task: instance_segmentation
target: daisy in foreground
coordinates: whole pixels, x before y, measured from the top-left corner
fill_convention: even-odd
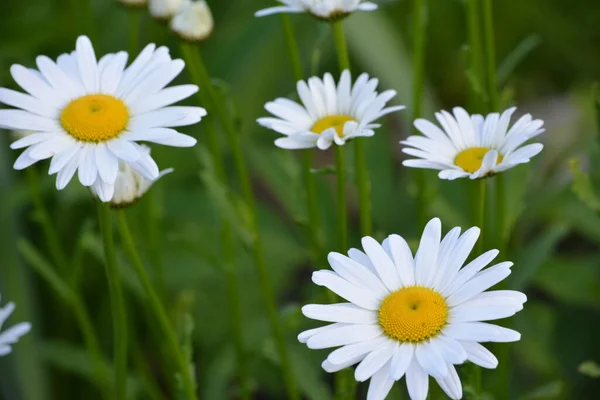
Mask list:
[[[112,208],[124,208],[132,205],[141,199],[150,189],[157,180],[174,171],[171,168],[161,171],[156,179],[147,179],[136,170],[135,165],[131,166],[125,162],[121,161],[119,166],[119,170],[114,187],[111,187],[99,178],[91,187],[92,193],[100,198],[105,197],[106,192],[114,193],[110,202]],[[142,145],[140,150],[149,155],[151,151],[149,147]]]
[[[480,115],[469,115],[463,108],[457,107],[453,109],[454,116],[444,110],[435,114],[443,129],[424,119],[417,119],[413,125],[425,136],[411,136],[401,143],[407,146],[402,152],[420,158],[403,161],[403,165],[409,167],[441,170],[439,178],[451,180],[464,177],[476,179],[496,174],[528,161],[543,150],[543,144],[537,143],[521,146],[526,142],[544,132],[542,120],[533,120],[530,114],[523,115],[509,130],[510,119],[516,108],[510,108],[501,114],[493,113],[484,117]]]
[[[29,332],[31,328],[31,324],[27,322],[20,323],[10,328],[3,332],[1,330],[5,322],[15,309],[14,303],[9,303],[4,307],[0,309],[0,356],[4,356],[11,353],[12,349],[11,345],[17,343],[21,336],[22,336]]]
[[[166,47],[157,47],[153,44],[148,45],[127,68],[127,52],[106,55],[97,61],[91,42],[86,36],[78,37],[75,52],[60,55],[56,62],[45,56],[36,57],[38,70],[29,69],[20,65],[13,65],[10,70],[16,82],[27,94],[0,87],[0,102],[18,108],[0,110],[0,127],[18,130],[30,130],[36,132],[10,144],[13,149],[27,148],[14,163],[14,169],[21,170],[41,160],[52,158],[49,174],[57,174],[56,187],[63,190],[77,171],[80,182],[85,186],[90,187],[99,179],[109,187],[114,187],[119,169],[119,160],[127,162],[147,179],[155,180],[159,174],[158,165],[136,142],[143,141],[178,147],[191,147],[197,140],[170,128],[194,124],[200,121],[207,111],[199,107],[168,107],[198,91],[198,87],[194,85],[166,87],[184,68],[183,60],[172,60]],[[112,192],[102,192],[101,200],[106,202],[112,198]]]
[[[522,309],[527,296],[519,292],[505,290],[485,291],[510,275],[511,262],[503,262],[483,270],[498,254],[498,250],[490,250],[463,267],[480,233],[477,227],[469,229],[461,237],[459,228],[454,228],[441,240],[441,220],[433,219],[426,226],[415,258],[402,236],[391,235],[381,245],[369,236],[362,239],[364,252],[352,248],[347,257],[338,253],[330,253],[328,259],[334,271],[322,270],[313,273],[313,282],[328,288],[350,302],[330,305],[305,305],[302,310],[306,317],[334,324],[302,332],[298,339],[312,349],[320,349],[343,346],[329,354],[321,366],[328,372],[335,372],[358,363],[354,376],[359,382],[371,379],[367,400],[380,400],[386,397],[394,382],[405,376],[408,391],[412,400],[425,400],[428,392],[428,376],[431,375],[450,398],[459,400],[462,396],[461,382],[454,365],[469,361],[485,368],[495,368],[499,361],[479,342],[511,342],[520,340],[520,334],[513,330],[482,322],[509,317]]]
[[[278,0],[282,5],[261,10],[255,13],[255,17],[260,17],[278,13],[308,13],[317,18],[332,21],[341,19],[356,11],[372,11],[377,9],[377,5],[372,2],[360,0]]]
[[[317,147],[322,150],[328,149],[332,144],[343,145],[349,140],[358,137],[371,137],[380,125],[372,122],[385,115],[404,109],[404,106],[384,107],[397,93],[392,89],[379,94],[376,90],[379,79],[369,77],[366,73],[361,74],[352,86],[350,71],[344,70],[337,86],[331,74],[327,73],[323,79],[312,77],[306,82],[300,80],[297,84],[297,89],[302,105],[285,98],[279,98],[265,105],[265,109],[276,117],[261,118],[256,121],[263,126],[286,136],[275,141],[276,146],[287,149],[303,149]]]

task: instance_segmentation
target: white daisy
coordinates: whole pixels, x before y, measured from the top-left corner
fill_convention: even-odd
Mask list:
[[[90,187],[99,178],[108,185],[114,184],[119,170],[119,159],[128,162],[148,179],[156,179],[159,174],[158,166],[146,152],[142,151],[138,141],[146,141],[170,146],[187,147],[195,145],[197,140],[170,128],[198,123],[207,112],[201,107],[166,107],[197,92],[198,87],[194,85],[166,87],[184,68],[183,60],[172,60],[166,47],[156,48],[154,44],[148,45],[129,67],[125,68],[128,56],[126,52],[105,55],[97,62],[91,42],[84,36],[77,39],[76,51],[59,56],[56,63],[43,55],[36,59],[39,71],[13,64],[11,71],[13,78],[28,94],[0,88],[0,102],[18,108],[0,110],[0,126],[11,129],[32,130],[37,132],[11,144],[12,149],[27,148],[13,165],[16,170],[24,169],[41,160],[52,158],[49,174],[57,174],[56,187],[60,190],[66,186],[76,172],[82,185]],[[111,198],[101,197],[105,202]]]
[[[166,21],[170,20],[180,7],[184,4],[185,0],[148,0],[149,11],[152,17],[162,21]]]
[[[498,254],[497,250],[488,251],[462,268],[481,232],[475,226],[460,236],[461,228],[453,228],[442,240],[440,219],[430,220],[425,229],[417,252],[414,258],[405,240],[397,235],[391,235],[381,245],[369,236],[362,239],[364,251],[350,249],[347,257],[338,253],[330,253],[328,260],[334,271],[324,270],[313,272],[313,283],[328,288],[349,302],[329,305],[305,305],[302,310],[306,317],[334,324],[302,332],[298,339],[313,350],[342,346],[329,354],[321,366],[328,372],[335,372],[358,363],[354,376],[359,382],[371,379],[367,400],[385,399],[395,381],[405,376],[411,400],[424,400],[428,392],[428,376],[432,375],[450,398],[459,400],[462,396],[462,387],[454,365],[469,361],[485,368],[496,368],[498,361],[480,342],[511,342],[520,340],[519,332],[484,322],[508,317],[521,310],[527,296],[519,292],[505,290],[485,291],[510,275],[512,263],[504,262],[483,270]]]
[[[531,158],[542,151],[543,145],[538,142],[521,147],[528,140],[544,132],[542,120],[533,120],[530,114],[523,115],[509,130],[510,119],[516,108],[510,108],[501,114],[493,113],[484,117],[480,115],[469,115],[462,107],[453,108],[454,116],[444,110],[435,114],[443,129],[424,119],[417,119],[413,125],[425,136],[411,136],[401,143],[410,147],[402,149],[404,153],[420,158],[403,161],[403,165],[409,167],[441,170],[438,177],[451,180],[464,177],[475,179],[486,177],[509,169],[517,165],[529,162]]]
[[[31,324],[27,322],[20,323],[9,328],[3,332],[1,330],[5,322],[15,309],[15,305],[12,302],[0,309],[0,356],[4,356],[11,353],[12,349],[11,345],[17,343],[21,336],[22,336],[29,332],[31,328]]]
[[[188,1],[181,6],[171,20],[170,27],[175,33],[185,40],[193,42],[199,42],[209,37],[212,32],[214,25],[214,20],[210,8],[204,0],[194,1],[195,2]]]
[[[117,208],[122,208],[133,204],[143,197],[146,193],[156,181],[165,175],[174,171],[171,168],[160,172],[156,179],[148,179],[139,173],[134,164],[130,166],[127,162],[120,161],[119,170],[116,181],[113,185],[106,184],[102,179],[98,178],[95,183],[91,187],[92,192],[97,196],[101,198],[111,198],[111,206]],[[141,145],[141,151],[149,155],[151,150],[148,146]]]
[[[332,21],[341,19],[356,11],[372,11],[377,9],[377,5],[372,2],[360,0],[278,0],[282,5],[261,10],[255,13],[255,17],[260,17],[278,13],[308,13],[317,18]]]
[[[278,118],[259,118],[258,123],[286,136],[276,140],[275,144],[279,147],[287,149],[301,149],[317,147],[323,150],[328,149],[332,144],[343,145],[350,139],[358,137],[369,137],[374,135],[374,130],[381,125],[372,123],[377,119],[392,112],[404,109],[404,105],[385,108],[387,102],[396,95],[396,91],[388,90],[380,94],[376,91],[378,79],[369,77],[366,73],[361,74],[352,86],[350,71],[344,70],[337,86],[331,74],[326,73],[323,80],[317,77],[308,78],[308,83],[300,80],[297,84],[297,89],[302,105],[285,98],[279,98],[265,105],[265,109]]]

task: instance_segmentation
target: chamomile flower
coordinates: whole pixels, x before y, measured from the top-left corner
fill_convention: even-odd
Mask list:
[[[212,32],[214,26],[214,22],[210,8],[204,0],[199,0],[193,2],[189,1],[183,4],[178,10],[171,20],[170,25],[171,30],[185,40],[192,42],[199,42],[209,37]]]
[[[417,119],[413,125],[425,136],[411,136],[401,143],[407,146],[402,152],[419,158],[404,161],[403,164],[408,167],[432,169],[440,170],[439,178],[451,180],[464,177],[476,179],[499,173],[520,164],[528,163],[530,159],[542,151],[544,145],[537,143],[521,146],[526,142],[544,132],[542,120],[534,120],[530,114],[524,115],[509,128],[511,117],[516,108],[510,108],[501,114],[493,113],[484,117],[480,115],[469,115],[463,108],[457,107],[453,109],[454,116],[444,110],[435,114],[443,129],[424,119]]]
[[[148,6],[151,16],[158,20],[162,21],[166,21],[170,20],[180,7],[184,4],[185,0],[148,0]]]
[[[417,253],[414,258],[405,240],[397,235],[391,235],[381,244],[369,237],[362,238],[363,251],[351,248],[347,257],[338,253],[329,253],[328,261],[333,269],[313,272],[312,282],[329,289],[349,302],[329,305],[306,304],[302,310],[305,316],[332,324],[302,332],[298,339],[312,349],[339,348],[330,353],[321,366],[328,372],[335,372],[356,364],[355,377],[359,382],[371,379],[367,400],[381,400],[386,397],[394,382],[405,377],[411,400],[423,400],[427,397],[429,376],[433,377],[450,398],[459,400],[462,396],[461,382],[454,365],[470,361],[484,368],[495,368],[499,361],[479,342],[511,342],[520,340],[520,334],[516,331],[484,322],[509,317],[522,309],[527,296],[519,292],[506,290],[485,291],[509,276],[512,263],[504,262],[484,269],[498,254],[497,250],[488,251],[463,267],[481,231],[475,227],[460,235],[460,228],[453,228],[442,240],[440,219],[432,219],[424,230]]]
[[[110,202],[112,207],[117,208],[121,208],[129,206],[135,203],[145,195],[156,181],[165,175],[172,172],[174,169],[168,169],[160,172],[156,179],[149,179],[140,174],[135,167],[121,161],[119,166],[119,170],[116,181],[113,185],[106,184],[102,179],[98,178],[95,183],[91,187],[92,193],[101,198],[111,198]],[[142,145],[140,150],[150,155],[150,148],[146,146]]]
[[[11,71],[13,78],[28,94],[0,88],[0,102],[18,108],[0,110],[0,126],[11,129],[31,130],[36,132],[11,144],[12,149],[27,148],[14,163],[14,169],[21,170],[41,160],[51,158],[49,174],[57,174],[56,186],[60,191],[67,185],[77,171],[80,183],[87,187],[92,186],[98,178],[108,185],[113,185],[117,178],[120,160],[127,162],[147,179],[154,180],[159,176],[158,166],[149,154],[143,151],[137,141],[144,141],[178,147],[194,146],[197,140],[171,128],[198,123],[207,112],[201,107],[178,107],[168,106],[197,92],[198,87],[194,85],[166,87],[184,68],[183,60],[172,60],[167,48],[149,44],[127,69],[126,66],[128,55],[124,52],[106,55],[97,62],[92,44],[86,36],[77,39],[76,51],[59,56],[56,63],[43,55],[36,59],[39,71],[13,64]],[[104,202],[111,198],[101,197]]]
[[[310,14],[316,18],[329,21],[333,21],[341,19],[356,11],[372,11],[377,9],[377,5],[372,2],[360,0],[278,0],[282,5],[261,10],[255,13],[255,17],[260,17],[278,13],[306,13]]]
[[[27,322],[20,323],[11,327],[4,331],[1,330],[4,324],[13,312],[15,308],[14,303],[9,303],[5,306],[0,308],[0,356],[4,356],[11,353],[12,349],[11,345],[17,343],[21,336],[22,336],[29,332],[31,328],[31,324]]]
[[[332,144],[343,145],[349,140],[358,137],[369,137],[374,135],[374,129],[381,126],[373,122],[392,112],[404,109],[404,106],[385,106],[397,93],[393,90],[388,90],[382,93],[377,92],[378,79],[369,77],[366,73],[361,74],[352,86],[350,71],[344,70],[337,86],[331,74],[327,73],[322,80],[316,76],[311,78],[306,82],[300,80],[297,84],[297,89],[302,105],[285,98],[279,98],[265,105],[265,109],[276,117],[261,118],[256,121],[263,126],[286,136],[275,141],[276,146],[286,149],[303,149],[317,147],[322,150],[328,149]]]

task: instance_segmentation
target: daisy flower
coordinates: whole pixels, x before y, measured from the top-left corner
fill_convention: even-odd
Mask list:
[[[184,4],[185,0],[148,0],[148,6],[151,16],[158,20],[162,21],[166,21],[170,20],[180,7]]]
[[[8,317],[12,314],[15,308],[14,303],[9,303],[0,309],[0,356],[4,356],[11,353],[12,349],[11,345],[17,343],[21,336],[22,336],[29,332],[31,328],[31,324],[27,322],[20,323],[9,328],[3,332],[1,330]]]
[[[46,56],[39,56],[36,60],[39,70],[30,69],[14,64],[11,69],[12,77],[28,94],[0,88],[0,102],[17,108],[0,110],[0,127],[16,130],[31,130],[36,132],[11,144],[12,149],[26,149],[15,162],[14,169],[24,169],[41,160],[51,158],[49,174],[57,174],[56,187],[63,190],[77,171],[79,180],[86,187],[92,186],[100,178],[106,185],[113,185],[117,178],[120,160],[127,162],[148,179],[155,180],[159,174],[158,166],[148,153],[141,150],[138,140],[179,147],[195,146],[196,140],[171,128],[198,123],[207,112],[201,107],[176,107],[168,106],[197,92],[198,87],[194,85],[166,87],[184,68],[183,60],[172,60],[166,47],[147,46],[127,69],[127,52],[106,55],[97,62],[90,39],[84,36],[78,38],[75,51],[58,57],[56,63]],[[100,197],[105,202],[110,197]]]
[[[411,136],[401,143],[409,147],[401,150],[405,153],[419,158],[403,161],[404,166],[440,170],[439,178],[451,180],[464,177],[476,179],[496,174],[528,161],[543,150],[543,144],[537,143],[521,146],[526,142],[544,132],[542,120],[534,120],[530,114],[524,115],[509,128],[511,117],[516,108],[510,108],[501,114],[493,113],[484,117],[480,115],[469,115],[463,108],[457,107],[453,109],[454,116],[444,110],[435,114],[443,129],[424,119],[417,119],[413,124],[424,136]]]
[[[405,240],[397,235],[391,235],[381,244],[369,237],[362,238],[363,251],[351,249],[347,257],[338,253],[330,253],[328,259],[333,270],[314,271],[312,279],[317,285],[326,287],[349,302],[329,305],[307,305],[301,310],[306,317],[334,323],[302,332],[298,339],[312,349],[340,347],[329,354],[321,366],[328,372],[335,372],[356,364],[355,377],[358,382],[371,379],[367,399],[380,400],[386,397],[394,382],[405,377],[411,400],[423,400],[427,397],[429,376],[433,377],[451,399],[460,399],[462,395],[461,382],[454,365],[469,361],[485,368],[495,368],[499,361],[479,342],[511,342],[520,340],[520,334],[513,330],[482,322],[509,317],[522,309],[526,296],[520,292],[504,290],[485,291],[510,275],[512,263],[504,262],[484,269],[498,254],[497,250],[488,251],[463,267],[481,231],[475,227],[460,235],[460,228],[453,228],[442,240],[440,219],[430,221],[424,230],[417,253],[414,258]]]
[[[278,13],[306,13],[310,14],[316,18],[329,21],[333,21],[341,19],[356,11],[372,11],[377,9],[377,5],[372,2],[360,0],[278,0],[282,5],[261,10],[255,13],[255,17],[260,17]]]
[[[121,161],[119,167],[119,171],[114,185],[108,185],[99,177],[91,187],[92,193],[101,198],[111,197],[111,206],[115,208],[121,208],[129,206],[141,199],[156,181],[166,174],[173,172],[171,168],[160,172],[156,179],[148,179],[139,173],[135,166]],[[140,150],[149,155],[151,151],[149,147],[142,145]]]
[[[343,145],[349,140],[358,137],[371,137],[380,125],[372,122],[385,115],[406,108],[402,106],[385,107],[387,102],[396,95],[396,91],[388,90],[382,93],[377,92],[378,79],[369,77],[366,73],[361,74],[352,86],[350,71],[344,70],[337,86],[331,74],[327,73],[322,80],[316,76],[311,78],[306,82],[300,80],[297,84],[297,89],[302,105],[285,98],[279,98],[265,105],[265,109],[276,117],[261,118],[256,121],[263,126],[286,136],[275,141],[276,146],[287,149],[303,149],[317,147],[323,150],[328,149],[332,144]]]
[[[171,30],[185,40],[192,42],[199,42],[209,37],[213,30],[214,26],[214,20],[210,9],[207,3],[203,0],[200,0],[192,2],[188,1],[181,6],[171,20],[170,25]]]

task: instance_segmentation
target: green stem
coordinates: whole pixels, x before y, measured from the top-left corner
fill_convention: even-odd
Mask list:
[[[114,364],[115,378],[114,383],[115,387],[114,400],[125,400],[127,389],[127,322],[125,304],[121,286],[114,242],[110,206],[104,203],[98,203],[99,221],[102,234],[105,257],[106,274],[107,274],[113,319],[114,349]]]
[[[477,243],[476,254],[478,256],[483,253],[484,244],[485,236],[486,196],[487,184],[487,179],[483,178],[476,181],[475,182],[478,187],[477,203],[476,216],[475,226],[479,227],[481,231],[481,235]]]
[[[38,221],[41,225],[46,243],[54,264],[59,267],[63,274],[68,268],[68,264],[59,240],[59,234],[53,225],[50,217],[44,203],[42,194],[40,190],[39,176],[37,171],[34,166],[33,168],[27,168],[26,172],[34,207]]]
[[[289,16],[285,14],[281,14],[281,19],[285,37],[294,79],[297,81],[303,80],[304,76],[303,69],[297,42],[291,22]]]
[[[238,372],[241,390],[241,400],[251,399],[250,377],[247,364],[246,350],[244,345],[239,293],[239,282],[235,267],[235,248],[232,235],[231,225],[227,219],[222,217],[222,233],[221,238],[228,292],[234,343],[236,352]],[[220,143],[218,132],[212,114],[202,119],[207,132],[207,143],[212,157],[213,167],[220,182],[225,186],[229,183],[225,167],[225,162]],[[193,81],[199,85],[203,84],[191,46],[183,45],[182,50],[188,64],[188,68]],[[199,91],[198,95],[201,106],[210,103],[204,91]]]
[[[412,20],[413,30],[413,56],[412,71],[413,75],[412,84],[412,112],[410,120],[413,121],[421,116],[424,85],[425,67],[424,69],[426,34],[426,0],[414,0],[413,7],[413,16]],[[417,192],[416,199],[416,207],[417,217],[420,229],[424,228],[427,221],[428,212],[426,191],[427,191],[425,170],[414,169],[412,173],[414,177]]]
[[[341,146],[336,146],[336,171],[337,193],[337,203],[336,207],[338,215],[338,249],[343,252],[347,251],[348,245],[348,218],[347,207],[346,184],[346,169],[344,148]]]
[[[495,42],[494,37],[493,13],[492,4],[492,0],[482,0],[483,2],[482,8],[484,28],[484,40],[485,44],[484,49],[485,63],[486,67],[487,95],[489,102],[489,110],[494,112],[499,111],[499,97],[497,85],[496,72]]]
[[[291,400],[296,400],[300,398],[296,384],[288,348],[286,342],[283,327],[279,319],[276,300],[271,279],[267,268],[259,225],[255,198],[250,175],[247,167],[238,132],[224,105],[220,100],[212,85],[209,74],[198,50],[192,47],[187,49],[187,53],[192,57],[196,75],[199,81],[199,85],[206,94],[209,101],[205,104],[209,110],[209,114],[214,113],[220,120],[224,128],[234,159],[238,178],[242,186],[242,192],[249,216],[248,229],[251,233],[253,241],[252,250],[253,259],[258,272],[261,291],[264,299],[277,350],[279,355],[288,397]],[[191,45],[184,44],[184,48]]]
[[[331,24],[333,33],[334,40],[337,52],[339,68],[342,72],[347,69],[350,70],[349,50],[348,50],[342,23],[342,21],[338,21]]]
[[[121,209],[116,212],[121,237],[123,244],[133,266],[151,305],[150,311],[154,313],[160,327],[164,334],[171,353],[180,372],[186,398],[190,400],[197,399],[193,373],[181,350],[179,340],[166,311],[158,295],[154,289],[150,278],[136,249],[127,220],[127,218],[124,210]]]
[[[470,94],[472,103],[470,107],[472,112],[483,112],[485,102],[483,97],[483,93],[477,91],[481,91],[484,80],[482,55],[483,51],[481,42],[482,32],[481,34],[480,21],[479,4],[481,0],[467,0],[467,17],[469,44],[470,66],[472,77],[476,80],[477,90],[472,90]]]
[[[134,57],[139,50],[140,38],[141,16],[141,11],[136,8],[128,8],[129,26],[129,44],[128,48],[130,57]]]

